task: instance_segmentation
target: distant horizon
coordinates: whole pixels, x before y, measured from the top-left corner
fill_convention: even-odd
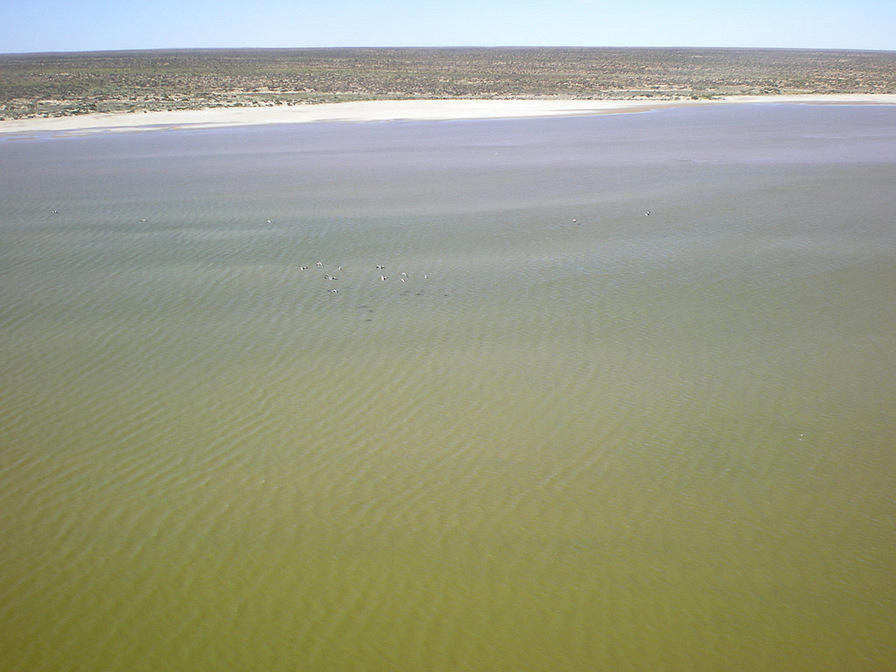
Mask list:
[[[561,45],[557,44],[537,45],[517,44],[495,45],[462,45],[446,44],[444,45],[343,45],[321,46],[238,46],[187,47],[177,46],[163,47],[54,50],[0,52],[0,56],[56,55],[65,54],[118,53],[212,51],[294,51],[357,50],[471,50],[532,49],[556,50],[569,49],[596,50],[682,50],[725,51],[784,51],[807,52],[859,52],[896,53],[896,49],[856,48],[842,47],[788,47],[744,46],[642,45]]]

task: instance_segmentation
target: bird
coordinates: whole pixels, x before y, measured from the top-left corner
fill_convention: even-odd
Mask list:
[[[645,216],[650,216],[652,213],[651,209],[644,212]]]
[[[388,276],[382,275],[381,276],[381,281],[386,281],[388,278]]]
[[[384,270],[386,266],[379,264],[377,266],[376,264],[376,269],[379,270]]]

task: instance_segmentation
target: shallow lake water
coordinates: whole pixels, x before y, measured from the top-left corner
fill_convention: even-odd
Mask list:
[[[896,108],[746,104],[562,119],[331,124],[0,138],[0,668],[12,670],[791,670],[896,669],[896,143]]]

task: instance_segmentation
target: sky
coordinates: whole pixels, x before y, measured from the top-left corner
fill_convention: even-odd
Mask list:
[[[175,48],[306,47],[355,46],[636,46],[757,47],[896,50],[896,0],[639,0],[253,0],[0,0],[0,53]]]

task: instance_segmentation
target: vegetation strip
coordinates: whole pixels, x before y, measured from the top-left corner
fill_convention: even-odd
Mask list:
[[[896,93],[896,52],[669,48],[362,48],[350,49],[207,50],[145,51],[0,55],[0,120],[66,116],[102,112],[164,111],[236,107],[254,107],[375,100],[462,99],[700,100],[736,95]]]

